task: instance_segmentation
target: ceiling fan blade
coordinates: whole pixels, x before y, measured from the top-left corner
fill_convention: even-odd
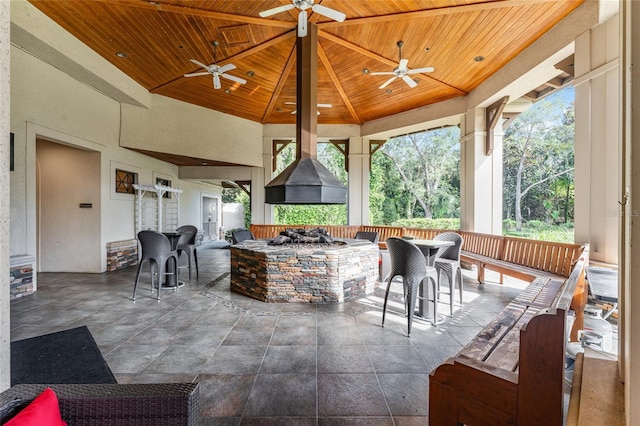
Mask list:
[[[305,37],[307,34],[307,13],[304,9],[299,13],[298,18],[298,37]]]
[[[199,76],[210,75],[210,73],[208,72],[196,72],[194,73],[184,74],[184,77],[192,77]]]
[[[317,104],[317,107],[326,108],[332,108],[332,104]]]
[[[218,68],[218,72],[221,73],[221,74],[234,69],[237,67],[233,64],[228,64]]]
[[[259,13],[259,16],[264,18],[290,10],[294,8],[294,4],[288,4],[290,5],[285,5],[270,9]]]
[[[207,70],[207,71],[209,70],[208,66],[194,59],[190,59],[191,62]]]
[[[290,113],[295,115],[297,112],[297,110],[294,110]],[[317,112],[317,115],[320,115],[320,112],[319,111],[315,111]]]
[[[434,71],[434,68],[432,67],[426,67],[422,68],[418,68],[414,69],[408,71],[407,74],[425,73],[429,73]]]
[[[312,10],[317,13],[332,19],[339,22],[343,22],[345,20],[346,16],[344,13],[331,9],[320,4],[315,4],[312,6]]]
[[[221,74],[222,77],[232,81],[236,82],[240,84],[246,84],[246,80],[232,75],[225,74]]]
[[[220,79],[218,74],[216,73],[213,74],[213,79],[214,89],[220,89],[221,87]]]
[[[374,72],[370,73],[370,75],[392,75],[395,73],[391,72]]]
[[[413,88],[417,86],[417,83],[412,79],[408,76],[406,75],[401,78],[408,84],[411,88]]]
[[[398,66],[399,69],[407,69],[408,61],[408,59],[401,59]]]
[[[389,85],[394,79],[395,81],[396,76],[393,76],[380,86],[379,89],[383,89]]]

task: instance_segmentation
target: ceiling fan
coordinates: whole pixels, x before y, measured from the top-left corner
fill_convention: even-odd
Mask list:
[[[331,9],[320,4],[314,4],[314,0],[291,0],[292,4],[277,7],[258,13],[262,18],[288,11],[296,7],[301,10],[298,16],[298,37],[305,37],[307,33],[307,9],[311,8],[312,11],[319,14],[339,22],[343,22],[347,16],[344,13]]]
[[[221,89],[221,84],[220,77],[222,77],[240,84],[245,84],[247,80],[231,75],[225,73],[236,68],[235,64],[229,64],[221,66],[216,64],[216,52],[219,44],[217,40],[212,42],[214,49],[214,63],[210,65],[207,65],[194,59],[190,59],[191,62],[205,69],[207,72],[197,72],[186,74],[184,74],[184,77],[191,77],[207,75],[213,75],[213,83],[214,89]]]
[[[316,105],[319,108],[332,108],[332,104],[324,104],[320,103]],[[296,105],[296,103],[294,102],[285,102],[285,104],[290,105]],[[291,114],[296,114],[297,110],[295,108],[292,112],[291,110]],[[317,115],[320,115],[320,113],[321,112],[317,111]]]
[[[399,62],[397,67],[390,72],[372,72],[371,75],[394,75],[382,84],[378,89],[382,89],[386,87],[397,78],[400,78],[404,80],[406,84],[413,88],[417,86],[417,83],[408,75],[415,74],[433,72],[435,68],[431,67],[428,67],[412,69],[411,70],[407,68],[408,63],[408,59],[402,59],[402,55],[401,50],[404,44],[403,41],[398,41],[397,44],[399,51]]]

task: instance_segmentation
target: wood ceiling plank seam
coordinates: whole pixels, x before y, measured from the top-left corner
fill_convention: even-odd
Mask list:
[[[296,49],[295,44],[290,51],[289,57],[281,74],[281,76],[277,83],[270,100],[260,122],[265,123],[268,118],[272,114],[282,90],[292,71],[295,67],[295,55]]]
[[[559,0],[501,0],[503,1],[485,2],[481,2],[469,4],[451,6],[433,9],[429,9],[407,12],[397,13],[359,18],[347,19],[341,23],[334,21],[318,24],[319,28],[325,30],[337,27],[343,27],[347,25],[355,25],[374,24],[391,20],[412,19],[416,18],[421,19],[439,15],[465,13],[472,11],[491,9],[496,9],[518,5],[536,3],[543,3],[556,2]],[[568,1],[584,1],[582,0],[565,0]]]
[[[121,0],[91,0],[91,2],[97,2],[115,4],[138,8],[159,10],[167,12],[198,16],[204,17],[258,25],[271,26],[290,29],[296,26],[297,22],[286,21],[270,19],[266,19],[258,17],[221,12],[199,9],[191,7],[170,5],[157,2],[153,4],[146,2],[139,1],[133,2],[124,2]]]
[[[459,54],[454,58],[446,54],[447,50],[447,46],[455,46],[458,42],[457,38],[449,36],[450,32],[449,27],[453,23],[453,15],[446,15],[440,16],[434,18],[433,33],[429,45],[430,49],[427,56],[431,59],[427,62],[435,68],[434,75],[445,76],[452,68],[450,62],[459,60]],[[444,81],[449,81],[445,78],[440,78]],[[459,49],[454,50],[459,53]]]
[[[554,24],[548,25],[541,29],[541,23],[539,22],[548,12],[548,8],[539,8],[534,14],[535,18],[528,26],[521,28],[519,33],[515,34],[510,34],[510,37],[505,37],[505,39],[501,49],[496,52],[496,56],[506,58],[500,65],[495,67],[494,73],[505,64],[517,56],[536,40]],[[513,42],[520,39],[522,34],[536,34],[536,37],[529,37],[532,39],[531,43],[523,45],[519,45],[517,49],[514,49]],[[532,13],[530,9],[523,13],[530,17]]]
[[[532,26],[518,28],[518,31],[508,31],[497,34],[494,36],[502,41],[493,47],[492,51],[484,55],[486,59],[492,61],[496,58],[500,58],[500,61],[493,62],[493,69],[491,74],[495,73],[499,69],[512,59],[517,56],[525,50],[527,46],[518,45],[514,45],[514,42],[521,39],[523,34],[538,34],[534,39],[538,39],[540,35],[538,32],[539,28],[536,24]],[[479,74],[477,78],[482,78],[483,74]],[[505,18],[509,18],[507,15]]]
[[[75,8],[70,8],[70,2],[61,2],[57,5],[63,5],[64,10],[56,9],[52,9],[47,7],[53,3],[42,1],[32,1],[31,3],[42,12],[75,37],[79,39],[86,39],[89,34],[93,34],[90,38],[95,43],[101,43],[103,51],[111,50],[111,43],[99,35],[95,26],[91,26],[86,21],[82,19],[82,14]],[[110,56],[104,58],[115,66],[117,61]],[[89,9],[91,6],[83,3],[80,7]],[[71,20],[74,15],[78,15],[78,18]]]
[[[358,115],[350,101],[335,72],[320,42],[318,42],[317,51],[318,55],[335,87],[343,101],[356,124],[360,124],[362,123]]]
[[[251,48],[226,58],[230,61],[237,61],[260,52],[261,51],[276,45],[283,42],[287,41],[296,37],[296,31],[289,31],[276,37],[261,43]]]
[[[138,14],[134,15],[124,10],[121,15],[122,22],[117,24],[125,36],[120,42],[123,46],[120,50],[124,51],[129,59],[146,54],[145,59],[144,67],[136,70],[140,80],[144,78],[148,80],[148,84],[144,85],[147,89],[154,86],[170,77],[167,73],[165,77],[163,74],[169,68],[165,62],[166,58],[162,58],[157,55],[163,53],[163,49],[155,48],[159,37],[151,37],[149,32],[143,33],[144,39],[129,36],[126,28],[153,28],[157,32],[158,22],[151,13]],[[108,24],[104,17],[100,20],[114,29],[116,24]],[[137,18],[137,21],[133,21],[132,18]],[[159,68],[162,72],[156,72]]]
[[[319,36],[325,39],[345,47],[358,53],[369,58],[374,59],[386,65],[393,66],[397,65],[397,60],[390,60],[384,57],[363,48],[355,44],[338,37],[330,33],[323,31],[319,31]]]
[[[69,8],[66,9],[67,13],[71,10],[76,11],[81,7],[80,18],[75,21],[86,29],[78,29],[79,34],[69,31],[80,39],[85,38],[87,34],[95,34],[92,43],[87,46],[106,59],[116,67],[121,69],[128,70],[126,73],[131,76],[134,80],[147,89],[154,84],[154,76],[150,75],[135,65],[135,61],[130,60],[140,53],[145,51],[145,47],[138,40],[126,39],[119,34],[127,34],[127,26],[120,21],[109,12],[111,8],[86,2],[69,2]],[[101,17],[100,22],[101,27],[86,24],[82,18],[86,14],[93,14]],[[130,18],[125,11],[116,12],[117,17],[126,17],[128,23]],[[111,35],[108,39],[100,33],[100,28],[105,28]],[[121,50],[127,54],[127,58],[118,58],[115,53]],[[67,20],[70,15],[66,14],[60,19]],[[133,46],[132,50],[129,46]]]
[[[164,78],[160,79],[160,74],[154,70],[160,69],[165,70],[173,69],[172,65],[178,64],[177,61],[170,60],[166,54],[161,58],[155,54],[149,54],[147,51],[147,55],[145,58],[145,68],[139,72],[146,74],[155,75],[155,80],[152,85],[146,85],[147,90],[153,93],[157,88],[177,79],[182,78],[182,74],[176,78],[175,74],[171,75],[167,74]],[[165,49],[156,48],[150,41],[142,41],[140,49],[151,51],[155,51],[164,53],[166,48],[166,42],[161,42],[165,47]],[[154,37],[156,43],[159,37]],[[141,25],[149,25],[141,22]]]
[[[190,59],[194,59],[206,62],[206,58],[213,53],[211,51],[213,47],[208,41],[203,40],[202,36],[196,36],[196,29],[192,26],[195,24],[197,28],[197,23],[194,19],[193,23],[188,17],[186,20],[182,19],[177,19],[176,22],[178,22],[183,29],[184,36],[182,38],[181,45],[184,49],[183,60],[185,61],[179,69],[183,70],[180,75],[180,77],[187,73],[195,72],[202,69],[189,61]],[[208,55],[206,57],[201,53],[206,50]],[[197,33],[199,35],[202,33]]]
[[[170,58],[173,60],[167,62],[164,66],[168,68],[169,63],[174,63],[172,68],[177,70],[186,69],[185,66],[189,62],[181,52],[180,46],[184,47],[184,41],[189,38],[189,29],[184,25],[185,19],[177,19],[175,14],[158,13],[159,16],[163,23],[165,28],[170,28],[174,30],[168,35],[168,39],[172,42],[167,41],[165,44],[165,51],[169,48],[171,55],[166,55],[168,60]],[[189,70],[185,71],[174,77],[181,77],[186,72],[192,72],[196,70],[192,68],[193,71]],[[196,60],[197,56],[191,56]],[[178,45],[176,45],[176,41],[178,41]]]
[[[446,38],[446,34],[452,34],[453,29],[468,31],[470,27],[474,25],[475,13],[471,13],[456,17],[451,16],[443,23],[446,27],[443,31],[440,40],[444,40],[444,44],[439,45],[436,43],[434,49],[436,53],[454,51],[458,53],[453,57],[452,55],[445,59],[445,63],[441,70],[444,74],[441,78],[445,81],[450,81],[469,92],[469,86],[463,78],[465,73],[458,73],[459,67],[469,67],[478,64],[474,62],[471,62],[474,56],[475,45],[461,36]]]

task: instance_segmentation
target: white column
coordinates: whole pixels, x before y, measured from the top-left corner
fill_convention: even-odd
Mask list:
[[[621,26],[620,64],[621,72],[621,96],[619,120],[615,121],[621,131],[621,141],[620,172],[614,174],[621,176],[622,183],[616,192],[621,199],[629,186],[629,197],[625,211],[631,214],[620,215],[620,228],[621,234],[619,279],[620,283],[619,298],[620,317],[619,330],[619,364],[624,385],[626,425],[636,424],[640,416],[640,393],[637,389],[640,385],[640,320],[640,316],[634,312],[633,305],[640,305],[640,293],[638,285],[640,278],[640,228],[637,215],[638,207],[634,200],[640,198],[640,152],[634,148],[640,146],[640,79],[640,69],[637,65],[640,61],[640,4],[632,0],[621,1],[619,26]]]
[[[495,129],[494,148],[492,155],[486,156],[485,151],[486,132],[485,127],[485,108],[476,108],[466,113],[461,125],[460,157],[461,156],[460,175],[461,230],[492,234],[502,234],[502,150],[502,129]]]
[[[251,210],[252,217],[251,222],[257,224],[273,224],[273,206],[265,203],[265,191],[264,186],[272,180],[273,173],[272,166],[273,162],[272,141],[272,137],[263,137],[262,145],[263,147],[262,153],[263,163],[263,168],[256,168],[252,169],[251,191]]]
[[[10,253],[9,248],[10,234],[9,229],[10,209],[9,205],[10,195],[9,154],[10,116],[10,78],[9,74],[10,66],[10,1],[0,1],[0,196],[0,290],[0,340],[0,392],[10,387],[10,308],[9,275],[10,271],[9,260]]]
[[[619,163],[620,92],[619,63],[619,26],[618,19],[614,18],[579,36],[575,43],[575,208],[575,243],[590,243],[590,258],[604,262],[618,264],[618,232],[619,214],[629,213],[620,211],[618,202],[620,184]]]
[[[347,159],[349,167],[348,180],[348,225],[366,225],[370,223],[369,218],[369,174],[370,170],[369,159],[369,141],[361,137],[350,137],[349,142],[349,155]]]

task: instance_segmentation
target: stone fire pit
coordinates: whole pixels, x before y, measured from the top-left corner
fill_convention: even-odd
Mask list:
[[[337,240],[330,243],[302,243],[271,245],[268,240],[249,240],[231,246],[231,291],[242,294],[265,302],[282,303],[326,303],[347,301],[354,297],[368,294],[373,292],[379,273],[378,265],[379,253],[377,245],[364,240]]]

